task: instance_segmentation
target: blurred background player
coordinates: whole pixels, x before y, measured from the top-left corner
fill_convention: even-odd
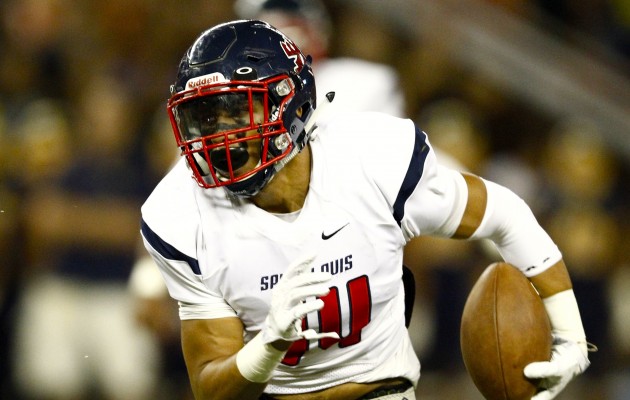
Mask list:
[[[22,293],[16,319],[16,335],[14,353],[14,373],[19,394],[28,399],[74,399],[97,398],[108,400],[153,399],[158,353],[151,336],[138,328],[133,317],[133,302],[127,291],[127,283],[138,245],[135,227],[139,216],[139,204],[145,192],[139,169],[133,168],[130,143],[135,139],[133,103],[119,81],[104,73],[94,72],[90,82],[75,104],[74,125],[78,134],[76,147],[69,147],[64,116],[57,108],[38,102],[25,117],[23,139],[32,141],[24,148],[33,164],[23,170],[31,181],[24,196],[25,234],[28,258],[25,264],[29,278]]]
[[[405,100],[400,85],[397,71],[391,66],[354,57],[329,57],[330,41],[333,30],[333,23],[325,4],[318,0],[236,0],[234,8],[237,16],[244,19],[257,19],[265,21],[284,32],[295,41],[304,53],[313,57],[313,68],[317,81],[317,89],[320,96],[331,91],[335,91],[335,99],[332,105],[332,112],[327,113],[326,119],[338,112],[371,111],[383,112],[401,118],[405,113]]]

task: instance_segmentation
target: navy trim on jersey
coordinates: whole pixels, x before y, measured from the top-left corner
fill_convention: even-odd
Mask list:
[[[201,275],[199,264],[197,260],[184,254],[162,239],[148,226],[143,219],[141,222],[141,232],[145,238],[157,252],[165,258],[171,260],[182,261],[187,263],[196,275]]]
[[[404,205],[413,192],[422,177],[426,158],[430,149],[426,142],[427,138],[426,134],[416,127],[414,148],[408,169],[396,199],[393,206],[393,216],[400,227],[404,214]]]

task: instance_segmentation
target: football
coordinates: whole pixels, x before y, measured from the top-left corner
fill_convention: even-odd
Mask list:
[[[463,310],[460,337],[462,357],[466,368],[475,385],[484,397],[489,400],[529,400],[536,392],[537,382],[524,377],[523,368],[531,362],[549,360],[551,355],[552,338],[550,324],[542,300],[530,282],[516,267],[504,262],[498,262],[487,267],[471,289]]]

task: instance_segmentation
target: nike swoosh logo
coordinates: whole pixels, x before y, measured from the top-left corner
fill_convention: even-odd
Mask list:
[[[335,231],[328,235],[326,235],[323,231],[321,237],[323,240],[327,240],[331,238],[340,231],[348,225],[350,223],[347,223]]]

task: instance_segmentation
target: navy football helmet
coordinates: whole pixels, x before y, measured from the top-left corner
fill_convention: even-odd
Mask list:
[[[316,107],[316,92],[310,57],[305,56],[291,39],[265,22],[254,20],[241,20],[218,25],[202,33],[189,49],[180,62],[176,82],[171,88],[171,96],[167,108],[177,143],[186,159],[198,184],[205,188],[223,187],[236,196],[249,197],[258,193],[289,160],[302,150],[309,139],[304,127]]]

